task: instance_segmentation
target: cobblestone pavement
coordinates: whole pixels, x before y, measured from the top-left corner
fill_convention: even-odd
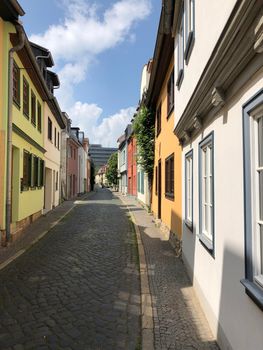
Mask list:
[[[140,230],[144,247],[148,270],[149,282],[152,297],[154,320],[154,341],[156,350],[219,350],[194,291],[191,283],[187,275],[185,267],[181,259],[176,257],[173,249],[170,243],[161,239],[163,235],[160,230],[155,225],[152,216],[139,206],[137,201],[132,197],[122,197],[125,203],[129,206],[132,213]]]
[[[135,235],[125,209],[117,198],[113,197],[109,190],[103,189],[87,201],[79,201],[75,208],[38,243],[0,272],[0,350],[23,350],[27,349],[40,350],[50,349],[54,350],[117,349],[136,349],[140,341],[140,286]]]

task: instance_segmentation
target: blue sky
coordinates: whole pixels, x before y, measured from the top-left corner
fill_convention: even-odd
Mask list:
[[[59,0],[19,0],[26,13],[22,20],[29,39],[51,50],[56,65],[52,68],[59,74],[61,85],[56,94],[62,109],[68,113],[73,122],[74,126],[80,126],[90,139],[91,143],[101,143],[105,146],[115,146],[117,138],[123,131],[130,119],[139,100],[141,74],[143,66],[153,55],[161,7],[161,1],[153,0]]]

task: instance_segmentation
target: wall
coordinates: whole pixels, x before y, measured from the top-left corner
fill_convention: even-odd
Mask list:
[[[198,1],[194,1],[195,7],[195,19],[194,23],[195,29],[195,40],[192,53],[189,60],[189,64],[184,64],[184,77],[180,89],[175,89],[175,103],[176,109],[175,124],[178,122],[186,106],[208,61],[224,27],[237,1],[238,0],[230,0],[224,1],[224,6],[219,0],[203,0],[202,2]],[[177,37],[175,40],[175,83],[177,79],[177,59],[178,55],[177,42]]]
[[[155,136],[155,148],[154,171],[154,176],[152,190],[152,210],[156,218],[158,215],[158,196],[155,191],[156,182],[155,169],[158,165],[159,160],[161,160],[162,175],[161,192],[161,208],[162,206],[161,215],[161,219],[163,223],[170,230],[178,236],[178,238],[181,238],[182,228],[182,207],[181,198],[182,194],[181,181],[182,176],[181,173],[181,155],[182,151],[177,138],[173,133],[174,117],[174,112],[171,113],[167,120],[167,83],[173,68],[173,58],[172,58],[163,84],[157,104],[158,107],[161,103],[161,131],[157,138]],[[165,197],[165,159],[172,154],[174,152],[174,201]],[[177,113],[177,107],[175,103],[175,113]]]
[[[46,151],[44,158],[45,162],[45,167],[52,171],[52,186],[48,190],[52,192],[50,196],[45,193],[45,197],[48,198],[48,196],[51,200],[48,205],[49,206],[45,205],[45,210],[49,210],[58,205],[60,201],[60,163],[61,159],[60,150],[62,145],[61,142],[61,129],[55,117],[51,111],[47,103],[44,103],[44,121],[43,125],[44,131],[44,147]],[[48,117],[52,122],[52,140],[48,140]],[[58,173],[58,186],[56,190],[54,179],[53,172]],[[56,135],[56,146],[55,143],[55,128],[57,135],[59,131],[59,150],[58,147],[58,138]],[[47,187],[44,189],[47,190]]]
[[[6,61],[7,51],[5,50],[3,41],[4,35],[4,23],[1,17],[0,19],[0,152],[1,156],[0,177],[0,230],[5,228],[5,191],[6,191],[5,187],[6,175],[6,121],[7,103],[5,103],[7,95],[6,86],[7,88],[7,76],[3,73],[7,70]],[[5,55],[5,60],[3,59]]]
[[[194,152],[193,156],[194,176],[193,180],[194,188],[193,196],[194,200],[193,221],[194,227],[193,234],[185,225],[183,229],[183,255],[185,263],[193,280],[193,283],[213,332],[218,337],[221,349],[236,349],[240,350],[255,349],[261,349],[263,342],[263,313],[250,298],[245,294],[245,290],[240,281],[245,276],[244,247],[244,214],[243,169],[242,105],[263,87],[263,68],[256,75],[248,80],[246,84],[228,103],[216,116],[210,123],[205,125],[202,133],[193,140],[190,146],[185,147],[183,153],[185,154],[192,148]],[[215,167],[214,171],[215,201],[215,257],[211,256],[198,239],[199,230],[198,147],[200,141],[212,131],[214,131],[214,151]],[[184,164],[184,156],[181,163]]]
[[[127,183],[128,189],[128,194],[135,196],[136,196],[137,192],[137,183],[136,156],[136,140],[132,135],[128,141],[127,151],[128,153],[127,167],[128,169],[128,175]]]
[[[68,194],[68,198],[74,197],[77,195],[78,191],[78,177],[79,179],[78,172],[78,147],[76,143],[70,137],[66,140],[68,141],[67,145],[68,149],[67,168],[67,182]],[[72,147],[72,155],[71,157],[70,151],[70,147]],[[71,175],[72,178],[71,185],[69,180]],[[73,177],[74,175],[75,180],[73,186]],[[75,151],[75,158],[74,155],[74,149]]]

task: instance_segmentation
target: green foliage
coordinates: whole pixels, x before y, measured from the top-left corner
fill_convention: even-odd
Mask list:
[[[117,165],[118,161],[118,156],[117,151],[110,156],[110,157],[107,164],[106,177],[110,185],[117,185],[118,177]]]
[[[154,162],[154,147],[155,127],[155,123],[154,114],[149,111],[146,106],[142,106],[139,111],[134,120],[133,125],[133,130],[136,137],[137,143],[137,148],[138,162],[142,167],[143,169],[148,175],[151,178],[153,174]]]

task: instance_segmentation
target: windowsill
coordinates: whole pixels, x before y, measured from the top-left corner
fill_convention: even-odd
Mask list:
[[[167,119],[169,119],[171,115],[174,110],[174,104],[171,109],[170,107],[170,109],[167,115]]]
[[[17,101],[13,100],[13,103],[18,110],[20,111],[21,107],[19,103]]]
[[[167,193],[165,193],[165,198],[169,200],[174,201],[174,195]]]
[[[184,74],[184,70],[182,69],[180,69],[178,73],[178,77],[176,83],[176,85],[178,89],[179,90],[183,80]]]
[[[191,31],[188,36],[188,37],[185,50],[184,54],[184,58],[186,62],[187,63],[188,63],[192,50],[194,42],[194,35],[193,31]]]
[[[193,231],[193,222],[192,222],[188,220],[184,220],[185,227],[186,225],[187,227],[190,231]]]
[[[214,258],[214,251],[213,242],[209,239],[203,234],[199,235],[198,236],[199,240],[201,243]]]
[[[36,126],[36,124],[35,123],[31,121],[31,123],[35,128]]]
[[[242,279],[240,282],[244,285],[246,293],[256,304],[263,312],[263,290],[258,286],[254,283],[250,281],[247,279]]]
[[[29,120],[29,114],[28,114],[24,112],[23,113],[24,117]]]

